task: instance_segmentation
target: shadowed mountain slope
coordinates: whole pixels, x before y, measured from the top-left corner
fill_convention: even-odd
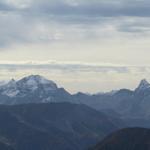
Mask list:
[[[84,150],[89,146],[95,144],[106,135],[119,128],[114,120],[99,112],[84,105],[73,104],[67,103],[53,103],[49,104],[30,104],[24,105],[6,106],[0,105],[0,141],[3,141],[3,139],[15,150],[34,150],[32,149],[41,150],[60,150],[58,149],[65,150]]]
[[[98,144],[92,149],[90,150],[150,150],[150,129],[140,128],[128,128],[116,132],[107,137],[102,141]]]

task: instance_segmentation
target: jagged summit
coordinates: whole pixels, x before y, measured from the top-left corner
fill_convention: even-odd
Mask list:
[[[150,83],[145,79],[141,80],[141,81],[139,85],[136,89],[136,91],[141,91],[142,89],[142,91],[146,89],[150,88]]]
[[[16,82],[15,79],[12,78],[9,82]]]
[[[16,85],[16,81],[13,79],[10,80],[10,81],[6,83],[7,86],[11,86]],[[5,84],[4,83],[4,85],[5,85]]]

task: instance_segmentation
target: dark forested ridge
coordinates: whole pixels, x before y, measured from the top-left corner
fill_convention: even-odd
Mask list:
[[[128,129],[123,129],[114,133],[107,137],[98,144],[93,148],[90,149],[93,150],[150,150],[150,129],[140,128],[126,128]]]
[[[65,103],[53,103],[49,104],[30,104],[22,105],[8,106],[0,105],[0,142],[6,143],[6,149],[8,145],[10,147],[14,150],[51,150],[49,149],[56,150],[83,150],[97,142],[109,133],[113,131],[118,129],[118,127],[114,120],[112,120],[104,114],[99,112],[84,105]]]

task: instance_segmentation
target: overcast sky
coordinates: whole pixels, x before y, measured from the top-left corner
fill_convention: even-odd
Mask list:
[[[13,78],[17,79],[30,74],[40,74],[56,82],[60,86],[64,87],[71,92],[81,91],[88,92],[108,91],[113,89],[126,88],[135,88],[139,81],[143,78],[150,80],[150,0],[0,0],[0,80],[7,80],[13,77]]]

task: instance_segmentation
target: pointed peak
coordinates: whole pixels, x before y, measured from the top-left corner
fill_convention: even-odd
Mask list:
[[[141,79],[140,86],[150,86],[150,84],[146,79],[142,79],[144,80],[142,80]]]
[[[141,80],[141,81],[137,89],[136,88],[136,92],[138,90],[139,91],[140,90],[144,90],[150,88],[150,83],[145,79]]]
[[[12,78],[9,82],[16,82],[15,79]]]
[[[6,84],[15,84],[17,82],[13,79],[12,79]]]

